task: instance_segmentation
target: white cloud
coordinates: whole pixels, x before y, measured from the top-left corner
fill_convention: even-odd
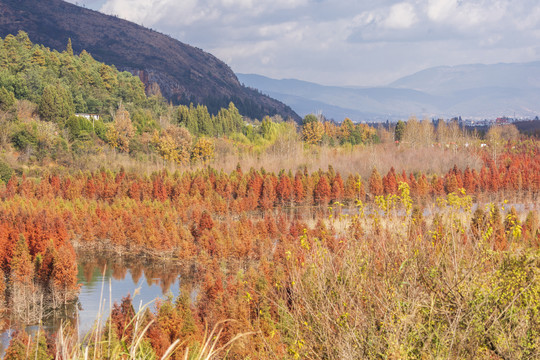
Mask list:
[[[409,3],[404,2],[392,6],[390,9],[390,13],[383,23],[385,27],[392,29],[405,29],[409,28],[413,25],[418,21],[415,11],[414,7]]]
[[[150,25],[159,24],[163,21],[167,23],[174,23],[178,25],[189,25],[198,22],[206,23],[217,21],[217,24],[227,22],[231,23],[245,17],[249,18],[285,9],[293,9],[307,4],[309,0],[183,0],[179,1],[175,0],[106,0],[99,10],[105,13],[114,14],[131,21]]]
[[[454,26],[470,27],[496,23],[502,20],[509,14],[508,11],[513,12],[509,8],[513,4],[508,0],[472,0],[468,1],[458,0],[428,0],[426,12],[429,20],[435,23],[450,24]]]
[[[539,30],[540,26],[540,5],[535,5],[527,9],[523,17],[515,18],[512,19],[517,29],[521,31],[534,30]]]
[[[430,20],[437,22],[446,20],[454,14],[457,8],[458,4],[458,0],[429,0],[427,6],[427,14]]]
[[[213,7],[200,7],[197,0],[183,0],[178,2],[173,0],[108,0],[99,10],[105,13],[117,15],[128,20],[147,26],[152,26],[161,22],[170,23],[174,23],[178,25],[189,25],[202,20],[208,21],[217,18],[219,15]]]

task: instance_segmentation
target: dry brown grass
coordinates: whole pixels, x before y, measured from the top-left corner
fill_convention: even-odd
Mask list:
[[[449,205],[439,210],[442,217],[429,217],[421,235],[410,232],[414,225],[414,220],[395,213],[361,216],[360,221],[366,233],[359,239],[348,239],[340,251],[335,252],[328,249],[324,242],[307,238],[301,265],[291,264],[289,307],[284,306],[281,321],[291,356],[311,359],[348,358],[431,359],[450,358],[485,359],[536,358],[540,355],[537,323],[540,292],[537,252],[519,239],[507,234],[509,241],[507,251],[496,251],[496,240],[488,240],[489,224],[483,227],[481,236],[472,235],[469,226],[472,215],[469,209],[457,208]]]
[[[155,153],[146,154],[140,153],[133,156],[113,150],[105,144],[93,154],[84,155],[39,165],[21,161],[20,155],[17,162],[13,162],[14,167],[31,174],[40,172],[60,165],[72,171],[94,171],[104,168],[116,171],[122,168],[126,170],[148,175],[165,169],[171,172],[196,169],[208,166],[230,173],[238,164],[245,170],[263,168],[267,171],[277,173],[282,170],[294,172],[306,168],[310,173],[321,169],[326,170],[330,165],[344,176],[357,173],[367,180],[375,166],[383,176],[393,167],[399,174],[404,170],[408,173],[444,174],[455,165],[462,169],[468,167],[479,171],[482,164],[480,157],[471,149],[452,150],[438,147],[417,147],[397,146],[393,143],[368,145],[332,147],[326,146],[308,146],[299,141],[289,141],[284,144],[275,144],[264,150],[260,151],[239,148],[227,141],[220,139],[215,139],[216,150],[214,159],[208,163],[185,166],[166,161]],[[13,157],[7,152],[5,158]]]
[[[330,165],[344,176],[353,173],[358,173],[364,178],[368,178],[373,168],[377,168],[382,175],[388,172],[392,166],[400,173],[403,169],[408,173],[422,172],[428,174],[440,174],[446,172],[455,165],[463,169],[468,166],[472,169],[480,169],[482,161],[475,153],[468,150],[459,150],[455,151],[434,147],[399,147],[392,144],[378,144],[374,145],[349,147],[338,147],[334,148],[325,146],[317,147],[304,147],[300,145],[293,147],[291,151],[287,154],[268,152],[260,154],[240,154],[229,151],[226,155],[217,154],[216,160],[212,165],[217,168],[230,172],[239,164],[245,169],[263,167],[268,171],[278,172],[282,169],[294,171],[306,167],[308,171],[316,171],[320,169],[327,169]]]

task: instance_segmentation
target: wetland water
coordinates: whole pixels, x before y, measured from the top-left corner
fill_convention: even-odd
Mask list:
[[[108,314],[111,304],[118,303],[129,294],[132,298],[135,311],[142,305],[148,305],[151,309],[155,307],[153,301],[158,298],[164,299],[168,296],[178,297],[181,274],[180,270],[171,264],[155,264],[139,262],[132,260],[122,261],[112,258],[103,258],[87,260],[82,258],[79,263],[79,270],[78,279],[82,285],[79,296],[78,312],[80,333],[83,334],[91,329],[100,312],[100,305],[105,318]]]
[[[170,296],[177,297],[180,291],[181,284],[195,297],[196,291],[193,287],[193,267],[183,268],[174,263],[133,258],[127,258],[112,256],[98,256],[86,254],[79,254],[78,263],[78,278],[81,288],[77,304],[69,305],[66,311],[58,311],[43,319],[43,323],[46,330],[52,331],[57,330],[63,320],[78,321],[81,336],[91,330],[100,313],[101,304],[102,324],[106,319],[109,313],[111,304],[118,303],[129,294],[133,300],[133,305],[136,311],[140,305],[148,305],[151,310],[155,309],[155,299],[160,298],[164,299]],[[3,357],[5,349],[9,344],[13,329],[8,326],[6,330],[0,333],[0,357]],[[35,333],[37,326],[29,326],[25,329],[30,333]]]

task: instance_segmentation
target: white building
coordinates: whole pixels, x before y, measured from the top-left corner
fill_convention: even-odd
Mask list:
[[[74,115],[78,116],[83,117],[90,121],[99,120],[100,118],[101,117],[97,114],[78,113],[77,113]]]

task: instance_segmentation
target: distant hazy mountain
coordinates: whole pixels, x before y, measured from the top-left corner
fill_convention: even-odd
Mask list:
[[[503,63],[488,65],[476,64],[472,65],[448,66],[430,68],[402,78],[395,81],[388,86],[392,87],[414,89],[425,92],[444,95],[461,91],[479,88],[530,89],[540,88],[540,62],[531,62],[529,63]]]
[[[32,42],[41,44],[59,51],[65,50],[69,38],[71,38],[74,51],[79,52],[85,48],[97,60],[114,65],[121,70],[126,70],[138,75],[145,84],[157,83],[166,98],[176,103],[187,103],[191,102],[205,104],[213,112],[233,101],[243,115],[260,118],[264,115],[280,114],[285,118],[290,117],[299,121],[298,115],[282,103],[241,85],[232,70],[225,63],[208,53],[167,36],[128,21],[77,6],[61,0],[0,0],[0,37],[10,34],[16,35],[19,30],[27,32]]]
[[[370,120],[383,121],[406,117],[413,114],[431,113],[437,109],[432,106],[437,103],[437,99],[427,94],[414,90],[385,87],[373,88],[357,88],[326,86],[313,83],[290,79],[282,80],[275,80],[263,76],[250,74],[237,74],[239,80],[247,86],[256,88],[268,95],[282,101],[290,106],[301,116],[311,113],[322,112],[326,117],[340,121],[347,117],[356,120]]]
[[[239,80],[248,86],[258,88],[263,92],[290,105],[296,112],[303,116],[313,112],[322,112],[326,117],[341,121],[345,116],[355,120],[365,120],[374,121],[403,119],[413,115],[420,117],[437,117],[492,118],[502,116],[534,117],[540,113],[540,62],[517,64],[469,65],[430,68],[400,79],[385,87],[361,88],[326,86],[291,79],[276,80],[257,75],[238,74]]]

